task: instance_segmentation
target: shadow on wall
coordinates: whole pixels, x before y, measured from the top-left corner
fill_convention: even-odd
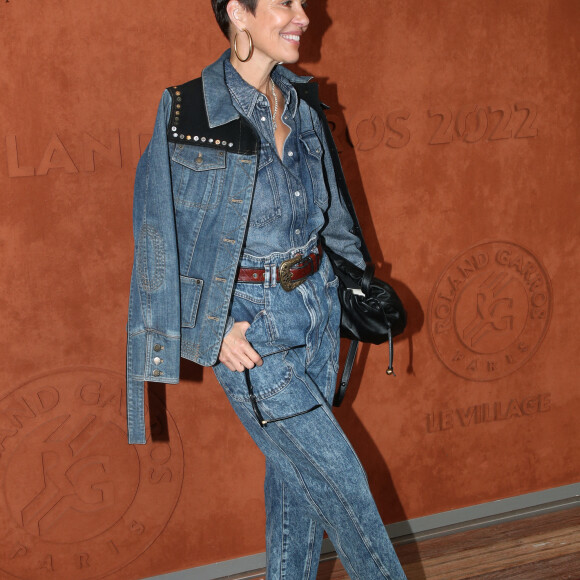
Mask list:
[[[167,406],[166,393],[167,385],[164,383],[157,383],[147,382],[148,399],[150,407],[149,419],[150,423],[149,426],[151,433],[151,437],[154,442],[169,442],[169,429],[167,419]],[[182,381],[202,383],[203,379],[204,368],[191,361],[182,358],[180,365],[180,376]]]

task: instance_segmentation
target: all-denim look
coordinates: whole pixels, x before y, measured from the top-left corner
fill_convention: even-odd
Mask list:
[[[176,105],[187,91],[186,85],[165,92],[159,109],[154,134],[137,170],[134,213],[136,251],[132,281],[128,333],[128,422],[130,443],[146,443],[147,435],[144,423],[143,381],[178,383],[180,356],[212,368],[242,423],[266,457],[267,579],[315,579],[324,530],[328,533],[350,577],[362,580],[405,578],[368,487],[367,477],[354,451],[334,417],[331,408],[338,367],[340,307],[337,295],[337,280],[324,253],[317,270],[291,291],[284,289],[275,274],[282,264],[298,255],[320,254],[319,240],[357,264],[364,265],[357,236],[352,233],[353,221],[338,192],[321,121],[315,85],[278,65],[271,75],[284,96],[283,121],[290,129],[281,158],[277,151],[270,108],[260,92],[244,81],[230,63],[229,51],[202,72],[204,106],[212,135],[239,118],[244,138],[255,142],[254,150],[220,138],[216,147],[216,137],[181,132],[186,112]],[[264,361],[246,373],[233,371],[217,361],[223,338],[237,321],[251,322],[245,336]],[[238,267],[264,270],[264,283],[246,283],[236,279]],[[257,419],[256,406],[265,421],[275,420],[264,425]],[[247,380],[248,376],[254,393],[251,401]]]

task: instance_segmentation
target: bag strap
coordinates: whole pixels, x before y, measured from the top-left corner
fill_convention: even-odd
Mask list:
[[[333,406],[338,407],[342,404],[347,389],[359,344],[359,340],[351,340],[344,368],[337,392],[335,394],[333,401]]]
[[[359,344],[359,340],[351,340],[344,367],[340,381],[338,390],[336,392],[333,401],[333,406],[338,407],[341,405],[345,396],[348,385],[356,357]],[[389,335],[388,343],[389,345],[389,360],[386,374],[389,375],[396,376],[393,367],[393,345],[390,327],[388,331]]]

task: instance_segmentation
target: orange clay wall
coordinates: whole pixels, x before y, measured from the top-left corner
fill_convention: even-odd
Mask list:
[[[576,0],[313,0],[309,11],[312,21],[297,71],[317,75],[359,215],[381,276],[390,279],[409,309],[409,329],[395,344],[397,378],[385,376],[387,347],[362,348],[346,404],[336,413],[361,457],[386,524],[579,481],[578,303],[579,267],[579,183],[580,3]],[[263,460],[233,414],[211,371],[184,361],[180,385],[149,388],[151,442],[146,446],[127,446],[124,411],[125,326],[132,255],[131,208],[135,165],[149,138],[162,89],[192,79],[226,47],[207,0],[61,1],[3,0],[0,6],[0,129],[2,383],[0,393],[0,578],[136,578],[264,552]]]

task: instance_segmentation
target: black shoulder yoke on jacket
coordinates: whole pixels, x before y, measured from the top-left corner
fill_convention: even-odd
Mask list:
[[[241,117],[221,126],[210,128],[204,101],[202,78],[200,77],[181,85],[168,88],[172,96],[172,107],[170,121],[167,131],[167,137],[170,142],[192,144],[200,146],[222,149],[241,154],[255,154],[258,149],[259,140],[249,122]],[[318,83],[293,83],[299,98],[305,101],[318,113],[322,114],[321,104],[318,98]]]
[[[167,132],[167,137],[170,142],[183,143],[205,147],[216,148],[240,154],[255,155],[258,149],[259,141],[249,122],[242,118],[236,119],[226,124],[213,128],[209,126],[203,93],[202,78],[197,78],[182,85],[168,88],[172,96],[172,110]]]

